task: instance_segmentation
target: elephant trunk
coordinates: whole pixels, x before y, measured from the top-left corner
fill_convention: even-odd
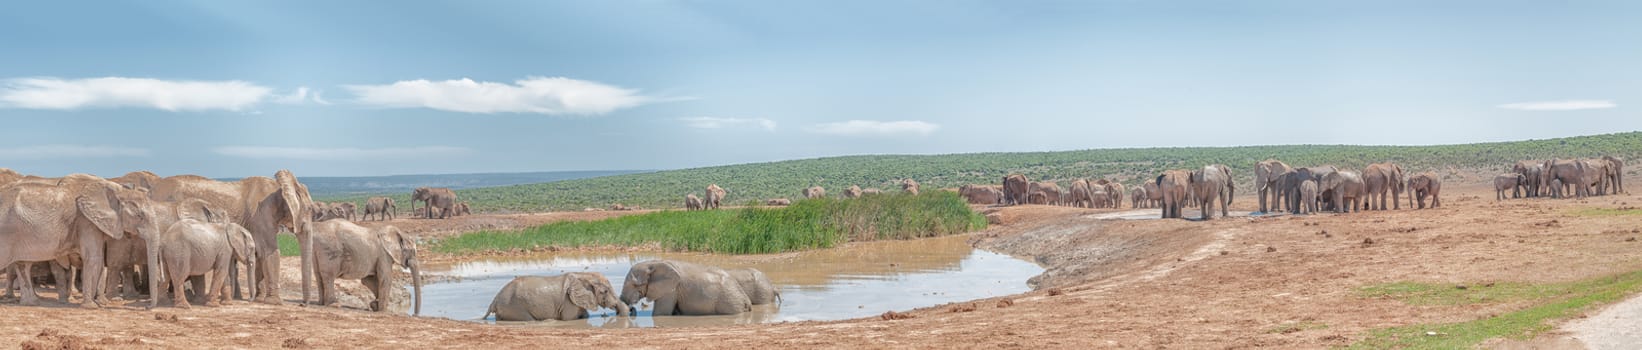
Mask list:
[[[313,249],[315,249],[312,239],[312,225],[310,221],[299,225],[303,228],[299,231],[294,232],[299,241],[301,260],[300,267],[301,271],[301,287],[303,298],[301,303],[306,303],[310,300],[311,286],[317,286],[317,282],[314,281],[314,272],[315,258]],[[278,249],[272,250],[275,256],[271,261],[278,262]],[[277,279],[270,286],[277,286]],[[278,276],[266,276],[270,278],[278,278]],[[274,295],[276,301],[279,295]]]
[[[614,305],[607,305],[607,307],[611,307],[615,309],[619,316],[631,316],[631,310],[627,304],[619,302],[612,296],[607,302]]]
[[[257,274],[258,268],[257,259],[254,252],[248,257],[246,265],[247,265],[246,274],[247,291],[250,298],[255,298],[258,292],[257,287]],[[237,278],[235,283],[238,283]]]
[[[157,307],[159,302],[163,297],[161,293],[165,289],[160,286],[160,275],[162,271],[160,264],[160,246],[158,241],[158,237],[152,237],[146,240],[147,252],[147,263],[148,271],[147,275],[149,290],[151,298],[150,308]]]
[[[411,272],[413,283],[413,290],[415,294],[414,299],[414,311],[413,315],[419,316],[422,303],[423,294],[422,289],[423,280],[419,270],[419,260],[412,258],[409,262],[408,266]]]

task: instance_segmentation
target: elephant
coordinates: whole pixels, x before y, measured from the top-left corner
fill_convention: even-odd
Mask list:
[[[105,295],[114,295],[115,287],[121,287],[120,295],[128,299],[137,297],[139,293],[139,284],[146,286],[148,281],[146,277],[140,277],[139,274],[145,274],[149,271],[146,267],[147,247],[146,241],[139,237],[130,236],[110,241],[105,246],[105,281],[103,285]],[[180,202],[156,203],[154,220],[156,228],[168,228],[180,220],[191,219],[201,221],[225,221],[226,217],[223,210],[212,207],[203,200],[190,198]],[[203,279],[197,279],[198,283],[196,290],[204,290]]]
[[[370,220],[374,214],[378,221],[393,220],[396,210],[396,204],[394,200],[389,197],[378,196],[367,199],[363,219]]]
[[[1003,185],[1002,189],[1006,205],[1016,205],[1028,203],[1029,187],[1029,181],[1024,175],[1018,174],[1011,174],[1003,177]]]
[[[702,210],[703,208],[703,204],[700,198],[693,194],[687,194],[685,197],[685,206],[687,211]]]
[[[1109,203],[1111,208],[1121,208],[1122,197],[1125,192],[1125,187],[1121,183],[1114,181],[1105,184],[1105,191],[1109,198],[1107,202]]]
[[[133,235],[151,242],[159,230],[154,221],[154,203],[140,190],[125,187],[117,183],[86,174],[72,174],[61,179],[55,184],[15,183],[0,190],[0,242],[6,249],[0,249],[0,266],[9,266],[18,262],[53,261],[75,252],[83,261],[84,271],[80,272],[81,287],[84,293],[80,307],[95,309],[105,298],[100,293],[105,264],[104,257],[107,242]],[[21,287],[21,304],[34,306],[38,302],[30,282]],[[151,253],[148,260],[151,272],[157,260]]]
[[[1278,190],[1284,194],[1286,203],[1286,210],[1292,213],[1300,211],[1301,206],[1300,199],[1299,186],[1306,180],[1314,181],[1319,183],[1319,191],[1326,191],[1321,185],[1322,178],[1328,174],[1337,171],[1336,167],[1324,166],[1293,168],[1293,171],[1285,174],[1279,178]],[[1318,201],[1329,200],[1320,192],[1318,197]]]
[[[875,188],[866,188],[862,190],[862,194],[863,196],[868,195],[874,195],[881,194],[883,193],[881,189]]]
[[[456,210],[452,216],[463,216],[472,215],[470,206],[469,202],[465,201],[461,201],[456,204],[454,208]],[[637,207],[629,207],[628,210],[637,210]]]
[[[1600,190],[1604,184],[1604,177],[1607,169],[1606,162],[1580,159],[1576,160],[1554,159],[1546,162],[1547,175],[1552,180],[1560,180],[1561,186],[1551,186],[1551,193],[1553,198],[1562,198],[1567,196],[1567,187],[1572,186],[1574,194],[1577,198],[1583,198],[1598,192],[1592,191],[1593,185]]]
[[[1304,179],[1301,183],[1298,189],[1299,197],[1301,205],[1299,207],[1300,210],[1292,212],[1297,214],[1302,213],[1315,213],[1318,208],[1317,196],[1319,195],[1317,181],[1309,179]]]
[[[1368,206],[1370,210],[1388,210],[1386,195],[1390,193],[1391,209],[1400,209],[1400,200],[1404,187],[1404,172],[1401,166],[1389,162],[1371,164],[1365,167],[1361,174],[1364,180]]]
[[[1168,170],[1155,179],[1161,198],[1162,218],[1183,218],[1181,212],[1189,190],[1189,181],[1191,177],[1191,172],[1184,170]]]
[[[357,207],[355,203],[349,202],[336,203],[336,207],[344,213],[343,217],[353,222],[356,218],[357,211]]]
[[[431,218],[437,209],[437,216],[441,219],[445,219],[451,217],[455,212],[455,208],[457,201],[457,196],[454,191],[447,188],[418,187],[413,191],[412,200],[412,210],[416,210],[415,201],[422,201],[426,207],[430,208],[427,218]]]
[[[1505,192],[1508,190],[1515,192],[1519,192],[1519,186],[1525,182],[1525,175],[1518,173],[1506,173],[1497,175],[1493,182],[1496,193],[1496,201],[1506,199]],[[1511,197],[1516,199],[1516,196]]]
[[[1045,181],[1043,182],[1033,182],[1029,183],[1028,193],[1042,192],[1045,197],[1044,204],[1055,205],[1061,205],[1064,201],[1062,189],[1054,182]]]
[[[1210,164],[1189,175],[1188,182],[1195,199],[1198,201],[1202,220],[1210,220],[1214,217],[1213,210],[1216,203],[1220,204],[1221,216],[1229,217],[1229,206],[1235,193],[1235,188],[1229,168],[1220,164]]]
[[[1140,187],[1147,193],[1148,208],[1158,208],[1162,207],[1163,194],[1157,184],[1156,179],[1149,179]]]
[[[613,309],[621,316],[629,316],[631,311],[627,304],[622,303],[618,300],[608,279],[598,273],[588,272],[571,272],[555,276],[518,276],[502,288],[495,297],[482,318],[486,318],[493,314],[498,321],[574,320],[588,317],[589,312],[603,307]]]
[[[1610,163],[1601,159],[1580,159],[1579,161],[1584,164],[1585,168],[1587,169],[1581,178],[1587,187],[1587,196],[1598,196],[1606,194],[1611,183],[1609,175],[1611,171]]]
[[[1513,165],[1512,172],[1523,176],[1523,181],[1513,191],[1512,198],[1519,198],[1526,197],[1530,198],[1542,196],[1548,189],[1546,183],[1546,172],[1545,161],[1534,160],[1519,161]]]
[[[853,199],[858,198],[863,194],[862,190],[859,186],[855,185],[851,185],[850,187],[845,189],[843,194],[845,198]]]
[[[1270,212],[1272,208],[1282,208],[1282,190],[1278,187],[1279,181],[1284,174],[1292,172],[1293,168],[1281,161],[1273,159],[1267,159],[1256,164],[1255,173],[1255,184],[1258,194],[1259,210],[1263,213]]]
[[[679,261],[665,260],[650,260],[633,265],[625,278],[620,300],[625,304],[633,305],[646,298],[653,302],[653,315],[661,316],[682,315],[733,315],[751,311],[751,301],[737,280],[728,272],[720,268]]]
[[[1003,203],[1004,198],[1001,187],[993,185],[967,185],[960,187],[959,192],[961,196],[965,197],[967,202],[971,204],[979,204],[994,205]]]
[[[373,230],[348,221],[334,220],[311,224],[316,256],[314,268],[319,280],[320,305],[331,305],[338,300],[335,280],[339,278],[356,279],[373,292],[376,300],[370,305],[373,311],[388,312],[388,298],[390,288],[399,288],[393,281],[396,264],[410,269],[415,297],[413,314],[420,315],[422,292],[422,277],[420,273],[420,262],[416,254],[416,237],[405,233],[394,226],[384,226]]]
[[[1068,199],[1069,205],[1074,207],[1093,208],[1097,207],[1093,197],[1094,193],[1089,182],[1083,179],[1076,179],[1070,185],[1070,195]]]
[[[1603,156],[1600,158],[1608,163],[1608,171],[1606,174],[1613,189],[1612,194],[1627,193],[1624,189],[1623,185],[1624,171],[1624,159],[1612,156]]]
[[[813,187],[806,188],[801,191],[803,198],[808,199],[825,198],[825,189],[820,186],[811,186]]]
[[[711,184],[705,188],[704,207],[707,209],[718,209],[728,192],[725,189],[721,188],[715,184]]]
[[[737,283],[749,299],[750,305],[762,305],[772,303],[779,303],[780,299],[780,290],[776,288],[771,280],[763,273],[757,269],[750,268],[726,269],[726,271]]]
[[[1044,205],[1049,204],[1049,200],[1047,194],[1041,191],[1033,192],[1028,196],[1027,203],[1031,204],[1040,205]]]
[[[1097,189],[1089,194],[1091,204],[1090,208],[1108,208],[1114,205],[1110,202],[1111,196],[1103,190]],[[1070,198],[1070,195],[1066,196]]]
[[[919,195],[919,183],[911,178],[906,178],[901,181],[901,186],[903,191],[912,195]]]
[[[142,171],[130,173],[112,180],[117,183],[147,190],[149,199],[162,202],[179,202],[190,198],[203,200],[213,208],[221,209],[229,222],[238,224],[249,230],[256,239],[258,275],[257,299],[270,304],[280,304],[280,268],[277,238],[283,226],[296,236],[301,254],[301,266],[303,301],[308,300],[312,283],[312,248],[305,223],[312,222],[308,209],[312,200],[306,187],[288,170],[278,170],[273,178],[254,176],[231,182],[225,182],[194,175],[180,175],[162,178],[150,172]],[[149,272],[156,269],[153,253],[158,250],[149,242]],[[231,271],[230,279],[238,279]],[[236,297],[239,288],[234,286]]]
[[[791,200],[784,198],[777,198],[773,199],[769,199],[764,203],[768,206],[787,206],[791,205]]]
[[[1334,211],[1338,213],[1345,213],[1362,210],[1358,204],[1363,204],[1366,193],[1366,185],[1360,173],[1347,170],[1339,170],[1327,174],[1318,184],[1321,197],[1328,197],[1334,205]]]
[[[1136,187],[1131,190],[1131,198],[1130,200],[1132,208],[1147,208],[1146,204],[1148,196],[1143,187]]]
[[[1435,208],[1440,207],[1440,196],[1441,181],[1440,176],[1432,172],[1426,172],[1409,177],[1408,186],[1410,196],[1411,206],[1415,206],[1412,202],[1417,200],[1418,209],[1422,209],[1426,208],[1425,203],[1426,196],[1430,196],[1432,200],[1431,208]]]
[[[190,308],[183,292],[184,282],[191,276],[209,276],[211,285],[195,292],[204,296],[206,306],[219,306],[219,299],[227,299],[228,295],[222,294],[231,268],[230,261],[237,261],[246,265],[251,272],[256,270],[256,244],[249,230],[237,224],[226,222],[213,223],[191,219],[183,219],[173,224],[158,237],[160,250],[158,254],[163,269],[158,273],[149,273],[149,284],[156,286],[160,284],[160,275],[168,276],[173,292],[174,307]],[[251,290],[251,294],[255,294],[255,273],[247,273]],[[150,307],[157,307],[160,297],[156,294],[151,300]]]

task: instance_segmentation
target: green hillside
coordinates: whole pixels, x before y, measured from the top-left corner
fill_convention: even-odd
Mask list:
[[[1217,162],[1233,167],[1240,192],[1251,188],[1254,163],[1272,157],[1296,166],[1329,164],[1350,168],[1387,160],[1401,164],[1410,171],[1477,172],[1486,173],[1506,171],[1516,160],[1611,155],[1637,160],[1642,153],[1642,132],[1623,133],[1539,140],[1455,145],[1410,146],[1289,145],[1273,146],[1112,149],[1051,152],[849,156],[685,169],[532,184],[458,190],[459,196],[473,203],[475,212],[515,212],[580,210],[587,207],[605,207],[614,202],[651,208],[682,207],[682,197],[693,192],[699,196],[706,185],[713,182],[730,191],[728,202],[736,204],[769,198],[797,198],[802,187],[821,185],[834,197],[851,184],[888,190],[897,189],[897,179],[908,177],[918,180],[926,190],[978,183],[997,183],[1007,173],[1023,173],[1034,179],[1062,180],[1079,177],[1108,177],[1133,186],[1165,169],[1197,167]],[[363,196],[320,199],[362,201]],[[396,194],[401,203],[408,203],[408,194]]]

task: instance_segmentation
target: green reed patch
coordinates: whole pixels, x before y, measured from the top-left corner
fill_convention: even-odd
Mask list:
[[[1515,301],[1532,301],[1533,305],[1521,310],[1467,322],[1420,324],[1387,328],[1371,331],[1368,337],[1348,347],[1354,349],[1442,349],[1471,348],[1488,339],[1506,337],[1517,339],[1528,339],[1556,328],[1550,321],[1572,317],[1581,312],[1621,300],[1642,290],[1642,270],[1628,273],[1565,283],[1537,284],[1505,283],[1458,288],[1452,284],[1434,284],[1403,282],[1366,287],[1359,290],[1361,296],[1399,299],[1412,305],[1451,305],[1458,306]]]

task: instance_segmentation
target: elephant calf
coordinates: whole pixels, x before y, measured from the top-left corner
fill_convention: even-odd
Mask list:
[[[220,299],[227,299],[221,293],[229,274],[231,260],[246,264],[249,271],[256,271],[255,251],[257,247],[251,233],[242,226],[232,223],[209,223],[191,219],[185,219],[175,223],[160,235],[157,256],[161,267],[171,286],[174,305],[179,308],[190,308],[182,289],[189,277],[210,274],[210,284],[203,292],[207,306],[218,306]],[[151,273],[149,279],[151,288],[160,288],[160,273]],[[247,273],[252,294],[256,294],[254,273]],[[151,307],[158,306],[159,297],[151,299]],[[156,290],[152,295],[159,296]]]
[[[1520,192],[1518,186],[1524,182],[1524,175],[1516,173],[1506,173],[1498,175],[1494,178],[1494,185],[1496,192],[1496,200],[1506,200],[1505,191]],[[1516,198],[1514,193],[1513,198]]]
[[[555,276],[520,276],[511,281],[496,295],[483,318],[495,314],[498,321],[572,320],[586,318],[589,311],[604,307],[615,309],[620,316],[628,316],[631,312],[627,305],[617,300],[610,281],[600,274],[588,272],[573,272]]]

